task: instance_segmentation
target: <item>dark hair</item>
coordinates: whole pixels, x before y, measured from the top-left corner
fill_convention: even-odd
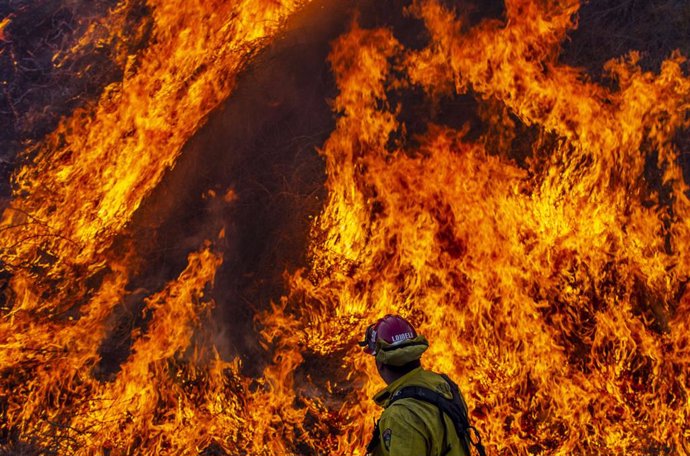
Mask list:
[[[415,369],[421,366],[421,363],[419,359],[408,362],[401,366],[395,366],[388,364],[384,364],[385,368],[396,376],[400,376],[406,374]]]

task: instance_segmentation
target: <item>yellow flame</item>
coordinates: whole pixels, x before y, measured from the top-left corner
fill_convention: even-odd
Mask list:
[[[151,2],[154,40],[141,54],[124,58],[125,80],[108,88],[95,106],[76,112],[39,146],[34,163],[16,173],[17,193],[3,216],[0,254],[11,274],[11,301],[0,323],[1,404],[9,426],[41,447],[62,454],[197,454],[213,445],[230,454],[361,454],[377,410],[369,398],[382,385],[369,359],[355,345],[367,324],[392,311],[410,318],[432,342],[423,364],[457,379],[491,454],[686,454],[689,443],[690,292],[686,290],[690,268],[690,204],[673,137],[689,124],[690,80],[681,70],[682,56],[672,54],[657,74],[641,71],[635,52],[606,64],[615,89],[589,82],[582,72],[559,61],[560,44],[574,25],[577,3],[507,0],[505,21],[487,20],[467,31],[456,16],[434,0],[417,1],[409,11],[424,21],[431,40],[423,50],[406,49],[387,28],[366,30],[356,25],[334,42],[330,58],[339,92],[332,105],[338,116],[335,129],[320,151],[326,163],[328,199],[312,230],[309,266],[289,277],[290,294],[257,319],[272,360],[258,380],[241,376],[239,360],[224,362],[195,329],[213,304],[205,297],[221,261],[208,245],[188,257],[188,267],[161,291],[146,299],[147,324],[132,332],[132,352],[111,380],[97,380],[93,373],[116,306],[124,300],[138,259],[125,240],[113,248],[144,198],[154,188],[211,109],[230,94],[237,73],[300,4],[296,2]],[[430,103],[463,93],[475,95],[487,129],[476,139],[461,129],[433,124],[404,149],[390,139],[407,132],[399,114],[409,107],[389,95],[414,86]],[[540,131],[523,163],[509,158],[517,130],[508,113]],[[644,180],[648,167],[663,175],[660,188]]]
[[[425,359],[427,366],[455,377],[468,398],[476,426],[483,431],[491,454],[647,453],[657,451],[684,452],[688,441],[688,367],[686,331],[688,263],[688,188],[682,177],[672,136],[687,124],[690,95],[690,81],[680,70],[681,56],[673,55],[656,74],[641,71],[635,54],[606,64],[618,87],[615,91],[586,81],[582,73],[557,61],[559,48],[578,8],[571,4],[507,1],[507,21],[486,21],[466,33],[454,15],[432,0],[413,7],[429,29],[432,41],[423,51],[405,51],[388,31],[354,28],[335,43],[331,57],[340,93],[333,106],[342,116],[322,151],[327,163],[329,199],[314,229],[310,269],[296,274],[291,285],[295,303],[284,310],[302,323],[310,350],[327,357],[346,350],[343,365],[367,379],[360,391],[354,385],[341,411],[345,424],[335,453],[344,454],[363,445],[371,423],[361,417],[377,415],[368,398],[381,384],[354,344],[368,323],[388,312],[409,316],[433,343]],[[534,144],[530,161],[523,167],[508,158],[510,143],[490,154],[484,145],[493,141],[486,134],[475,142],[466,138],[466,131],[431,125],[414,150],[390,150],[389,138],[402,128],[396,116],[405,106],[392,106],[386,94],[410,83],[422,88],[431,99],[473,89],[481,103],[500,103],[528,125],[538,125],[546,136]],[[653,151],[672,198],[666,203],[643,177]],[[272,325],[275,313],[263,318]]]

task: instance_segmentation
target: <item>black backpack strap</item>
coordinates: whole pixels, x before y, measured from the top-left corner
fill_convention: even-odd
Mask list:
[[[371,439],[367,445],[366,450],[366,455],[372,454],[376,448],[380,443],[380,433],[379,422],[378,419],[375,423]]]
[[[441,394],[437,392],[421,386],[410,386],[402,388],[395,393],[391,398],[389,402],[389,406],[395,401],[406,398],[411,398],[423,401],[434,405],[440,410],[442,419],[444,413],[450,417],[454,424],[457,433],[460,438],[461,443],[466,447],[466,453],[470,454],[469,444],[475,447],[480,456],[486,456],[485,449],[482,444],[479,434],[475,428],[469,424],[467,413],[460,400],[459,387],[445,375],[441,375],[449,385],[453,395],[453,399],[451,401]],[[445,423],[441,420],[444,427],[444,441],[445,439]],[[476,439],[471,438],[473,433]]]
[[[486,452],[481,440],[481,436],[478,431],[474,426],[470,425],[466,410],[462,403],[458,385],[454,382],[445,374],[440,374],[443,379],[447,382],[453,395],[453,401],[458,407],[461,414],[461,418],[462,422],[465,426],[465,431],[464,433],[469,441],[476,449],[480,456],[486,456]],[[474,434],[475,439],[472,438],[472,434]]]

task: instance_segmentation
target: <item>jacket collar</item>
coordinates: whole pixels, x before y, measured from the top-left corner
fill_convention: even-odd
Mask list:
[[[417,367],[394,381],[374,395],[373,399],[380,407],[386,408],[389,404],[390,398],[400,389],[405,386],[408,382],[422,371],[422,367]]]

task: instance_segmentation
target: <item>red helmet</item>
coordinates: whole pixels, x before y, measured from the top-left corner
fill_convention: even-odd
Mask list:
[[[364,351],[369,354],[376,355],[376,344],[379,339],[389,344],[396,344],[407,340],[416,338],[417,334],[413,326],[406,320],[400,316],[388,314],[367,328],[366,333],[365,340],[359,343],[360,346],[364,347]]]

